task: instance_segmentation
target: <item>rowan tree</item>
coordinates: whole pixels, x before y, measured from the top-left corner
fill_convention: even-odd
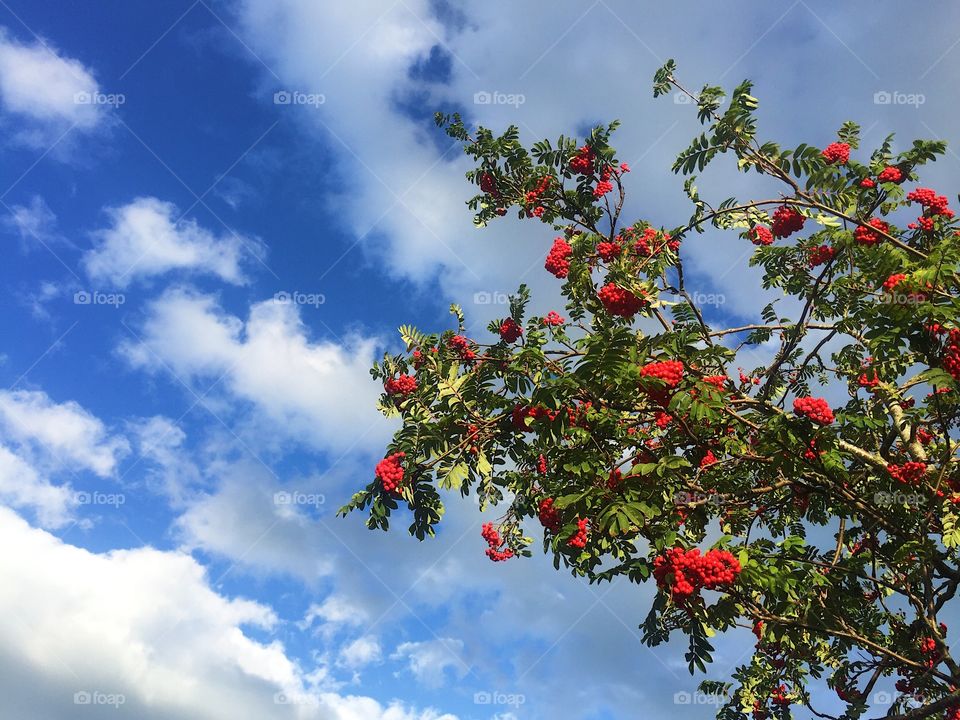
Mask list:
[[[741,626],[756,633],[755,653],[728,678],[702,682],[702,689],[725,697],[720,718],[786,718],[795,706],[829,718],[810,698],[825,683],[847,705],[843,718],[863,715],[878,684],[895,682],[898,694],[884,717],[960,717],[960,672],[942,622],[960,583],[958,442],[960,347],[957,292],[960,233],[946,197],[920,184],[919,169],[946,150],[941,141],[919,141],[897,153],[891,136],[872,152],[860,147],[859,126],[847,122],[823,149],[808,143],[790,150],[758,138],[751,83],[745,82],[729,93],[710,85],[693,94],[676,82],[671,60],[655,74],[654,96],[680,92],[690,99],[705,130],[675,161],[694,213],[671,228],[623,217],[629,169],[609,143],[617,123],[594,129],[584,141],[563,137],[524,148],[515,126],[498,135],[482,127],[470,130],[457,114],[436,119],[476,163],[466,177],[479,191],[468,203],[481,226],[511,211],[555,229],[544,267],[561,282],[566,309],[528,316],[529,291],[521,285],[505,317],[489,324],[489,337],[468,338],[462,309],[452,306],[457,327],[429,335],[407,325],[399,330],[408,352],[386,356],[371,372],[384,386],[381,411],[403,421],[372,480],[342,511],[367,510],[369,527],[387,529],[392,514],[406,504],[418,539],[431,535],[444,512],[440,491],[454,491],[505,508],[498,522],[483,525],[490,560],[524,562],[536,527],[556,565],[597,583],[619,577],[656,584],[657,595],[642,627],[644,642],[656,646],[678,631],[689,637],[689,670],[706,672],[713,635]],[[710,228],[757,247],[748,262],[762,271],[762,286],[795,301],[788,313],[769,303],[749,326],[725,327],[698,305],[685,280],[684,256],[696,252],[697,236]],[[781,191],[763,199],[709,201],[699,195],[694,176],[721,155],[778,183]],[[773,346],[773,359],[759,368],[741,368],[749,349]]]

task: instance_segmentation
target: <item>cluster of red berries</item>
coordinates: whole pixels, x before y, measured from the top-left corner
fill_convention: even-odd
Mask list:
[[[658,241],[658,237],[661,233],[651,227],[642,228],[642,235],[640,235],[640,228],[634,227],[628,227],[617,238],[618,242],[623,243],[633,242],[633,249],[639,256],[650,257],[657,254],[665,247],[674,252],[679,249],[680,241],[671,239],[669,233],[662,233],[662,239]]]
[[[497,562],[504,561],[514,556],[513,550],[509,548],[502,550],[499,549],[503,543],[502,539],[498,531],[494,527],[492,523],[485,523],[482,527],[481,535],[488,544],[488,548],[485,553],[492,561]]]
[[[834,142],[829,145],[823,150],[821,154],[824,160],[828,164],[846,165],[849,161],[850,149],[850,145],[846,143]]]
[[[774,241],[774,236],[770,229],[762,225],[758,225],[750,229],[747,233],[747,237],[754,245],[761,246],[771,245]]]
[[[960,329],[950,329],[944,350],[943,367],[954,379],[960,382]]]
[[[611,171],[609,167],[605,167],[602,171],[599,179],[593,191],[594,198],[599,198],[613,190],[614,186],[610,181]]]
[[[789,706],[792,702],[788,695],[788,688],[783,684],[781,684],[773,690],[770,697],[773,704],[781,706]]]
[[[542,217],[545,212],[545,208],[538,204],[540,197],[548,190],[550,185],[553,180],[552,176],[547,175],[541,178],[537,183],[532,190],[526,192],[524,198],[527,206],[533,208],[528,212],[537,217]]]
[[[771,225],[771,229],[772,235],[776,238],[785,238],[802,229],[805,222],[805,217],[794,208],[787,205],[782,205],[774,212]]]
[[[750,384],[759,385],[761,380],[757,377],[752,377],[745,374],[742,369],[738,369],[739,373],[739,379],[741,384]]]
[[[669,589],[675,601],[682,604],[703,588],[711,590],[733,584],[741,570],[740,563],[729,551],[712,549],[702,556],[698,547],[688,550],[679,547],[674,547],[655,559],[653,574],[659,588]]]
[[[479,182],[481,191],[495,198],[499,198],[500,194],[497,188],[495,179],[493,175],[487,172],[485,172],[480,175],[480,182]]]
[[[466,438],[472,443],[468,447],[468,452],[475,455],[479,453],[479,447],[476,443],[479,437],[479,430],[478,426],[474,424],[470,424],[467,428]]]
[[[406,374],[402,374],[395,378],[390,378],[386,380],[384,384],[385,390],[389,395],[398,395],[405,396],[414,392],[417,388],[417,381],[413,376]]]
[[[711,449],[707,451],[699,463],[699,467],[702,469],[714,464],[718,461]]]
[[[836,255],[836,250],[831,246],[825,244],[808,249],[808,257],[809,267],[813,268],[831,261]]]
[[[817,443],[816,439],[810,439],[808,446],[803,453],[803,459],[810,461],[816,460],[819,456],[825,453],[827,451],[819,451],[817,447]]]
[[[559,512],[553,506],[554,502],[554,498],[549,497],[540,501],[539,505],[538,514],[539,519],[543,527],[554,533],[558,531],[562,524],[562,521]]]
[[[703,381],[721,390],[725,389],[726,386],[729,379],[726,375],[717,375],[713,376],[704,376]]]
[[[933,190],[926,188],[918,188],[907,195],[907,199],[920,204],[924,207],[924,215],[918,218],[917,222],[908,224],[909,229],[921,229],[927,232],[934,231],[936,217],[941,216],[949,219],[954,216],[954,212],[947,207],[948,200],[946,196],[938,195]]]
[[[574,172],[583,175],[592,173],[596,156],[593,150],[585,144],[569,162],[570,169]]]
[[[548,465],[546,457],[542,454],[539,454],[537,462],[537,471],[542,475],[546,474],[548,469]]]
[[[926,474],[927,468],[926,463],[910,461],[901,465],[891,464],[887,465],[887,470],[892,477],[899,482],[909,485],[919,485],[923,480]]]
[[[511,415],[511,419],[514,428],[523,432],[532,432],[533,428],[526,423],[526,418],[529,417],[535,420],[541,417],[549,416],[550,412],[545,408],[539,406],[525,407],[518,405],[513,408]]]
[[[475,359],[476,355],[475,351],[470,346],[470,341],[466,338],[460,335],[453,335],[448,341],[448,346],[458,353],[459,357],[463,360],[468,361]]]
[[[508,318],[502,322],[499,328],[499,334],[502,339],[508,343],[513,343],[523,334],[523,328],[514,321],[513,318]]]
[[[835,420],[834,415],[828,403],[823,398],[805,397],[795,398],[793,404],[794,412],[807,418],[816,423],[823,425],[829,425]]]
[[[566,322],[564,318],[554,311],[549,311],[547,315],[543,319],[544,324],[548,326],[557,326],[562,325]]]
[[[907,277],[905,274],[897,273],[889,276],[887,280],[883,284],[883,288],[888,292],[892,292],[897,285]]]
[[[665,429],[671,423],[673,418],[668,412],[658,411],[655,416],[655,420],[654,421],[656,426],[661,429]]]
[[[563,238],[558,236],[555,240],[551,249],[548,254],[545,263],[546,270],[558,278],[562,279],[567,277],[569,271],[570,263],[569,259],[572,252],[572,246]]]
[[[578,531],[572,536],[571,536],[567,543],[569,546],[583,549],[586,545],[588,537],[588,519],[584,518],[577,521]]]
[[[682,362],[677,360],[666,360],[648,363],[639,370],[642,377],[650,377],[657,378],[665,382],[671,388],[676,387],[682,380],[684,373],[684,366]]]
[[[607,282],[598,292],[598,297],[607,312],[611,315],[631,318],[645,306],[647,302],[645,298],[639,297],[630,291],[615,284]]]
[[[887,166],[879,174],[877,178],[878,182],[885,183],[900,183],[904,178],[902,171],[897,166]]]
[[[419,370],[422,365],[424,361],[425,356],[420,349],[415,349],[412,355],[412,359],[415,370]],[[439,352],[438,348],[434,346],[430,348],[430,352],[434,354]]]
[[[618,468],[613,468],[610,472],[605,482],[606,487],[611,490],[615,490],[621,486],[623,482],[623,478],[622,471]]]
[[[856,242],[862,245],[874,245],[878,243],[882,240],[882,236],[878,232],[889,233],[889,224],[878,218],[872,218],[864,225],[860,225],[855,229],[854,234]]]
[[[399,495],[398,489],[404,477],[404,470],[401,463],[405,456],[405,452],[399,452],[388,456],[380,461],[375,468],[375,475],[380,481],[385,492],[396,495]]]
[[[622,247],[619,243],[605,241],[597,244],[597,252],[601,259],[606,262],[610,262],[619,257],[622,251]]]
[[[949,210],[947,196],[939,195],[933,190],[928,188],[918,188],[907,194],[907,199],[920,204],[932,215],[942,215],[948,217],[953,217],[953,211]]]
[[[877,375],[876,370],[872,370],[872,376],[866,371],[861,373],[858,379],[858,386],[871,390],[879,385],[880,381]]]

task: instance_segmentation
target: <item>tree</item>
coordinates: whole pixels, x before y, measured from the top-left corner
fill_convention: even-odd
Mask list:
[[[515,126],[498,136],[483,127],[471,132],[457,115],[436,118],[477,164],[467,177],[480,191],[469,203],[480,226],[517,208],[519,217],[537,219],[560,232],[546,256],[545,269],[562,280],[567,315],[525,316],[530,293],[523,285],[510,302],[510,316],[491,323],[489,343],[465,337],[463,311],[453,305],[458,328],[434,334],[401,327],[408,354],[385,357],[371,372],[385,387],[380,409],[403,420],[372,481],[341,511],[368,510],[368,527],[385,529],[401,502],[413,513],[410,532],[423,540],[444,514],[439,489],[476,493],[480,505],[505,504],[501,520],[482,529],[492,561],[531,555],[523,523],[536,517],[555,565],[597,583],[618,576],[655,583],[659,592],[642,627],[644,642],[656,646],[678,631],[688,635],[690,672],[707,670],[714,633],[750,627],[758,639],[752,658],[729,678],[701,683],[704,691],[726,696],[721,718],[788,718],[792,704],[829,718],[811,703],[811,690],[825,683],[846,703],[845,718],[863,715],[876,685],[895,681],[898,693],[886,717],[960,716],[960,666],[952,656],[942,618],[960,584],[960,468],[956,457],[960,368],[957,223],[945,197],[917,185],[918,169],[946,151],[943,141],[919,141],[895,155],[891,136],[868,155],[859,149],[859,127],[847,122],[824,150],[805,144],[790,150],[758,139],[751,83],[743,82],[728,98],[719,86],[690,93],[676,81],[671,60],[655,76],[654,95],[681,92],[695,105],[705,130],[678,158],[673,169],[682,174],[694,214],[686,223],[667,229],[621,219],[629,170],[608,143],[617,123],[594,129],[583,145],[566,137],[524,148]],[[786,317],[771,302],[750,326],[717,327],[685,285],[683,255],[710,225],[757,245],[749,263],[762,269],[763,284],[795,299],[797,310]],[[764,200],[709,202],[698,194],[694,175],[721,155],[733,156],[742,172],[754,171],[779,182],[783,192]],[[738,369],[744,349],[772,341],[777,351],[767,367]],[[847,397],[841,407],[831,407],[824,396]]]

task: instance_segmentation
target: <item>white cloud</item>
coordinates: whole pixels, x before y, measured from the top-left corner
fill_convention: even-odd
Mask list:
[[[251,254],[259,256],[262,252],[261,243],[225,230],[219,235],[201,226],[194,220],[181,218],[176,206],[153,197],[140,197],[123,206],[107,209],[111,225],[95,233],[95,247],[85,253],[82,259],[84,269],[92,280],[111,283],[120,289],[140,280],[176,271],[199,274],[210,274],[232,284],[241,284],[246,281],[240,265]]]
[[[438,638],[434,640],[419,642],[407,642],[400,644],[390,659],[406,660],[409,669],[420,682],[429,687],[439,687],[445,683],[447,670],[451,670],[458,678],[463,678],[471,669],[461,657],[464,647],[463,640],[452,638]]]
[[[269,634],[278,624],[272,609],[250,600],[228,598],[211,589],[203,568],[186,554],[144,548],[99,554],[65,544],[57,538],[33,528],[9,510],[0,507],[0,544],[17,551],[0,554],[0,575],[11,580],[0,585],[0,615],[11,620],[0,625],[0,692],[8,709],[18,716],[65,720],[76,717],[75,693],[96,693],[123,698],[123,716],[155,720],[211,720],[229,717],[244,720],[456,720],[432,711],[417,712],[395,704],[386,707],[370,698],[314,691],[304,683],[305,674],[278,641],[258,642],[243,632],[246,626]],[[100,720],[118,716],[115,706],[90,704],[82,708],[84,716]],[[278,692],[303,704],[277,704]]]
[[[19,236],[25,248],[30,248],[42,243],[49,243],[59,240],[56,231],[57,218],[42,196],[34,195],[30,200],[29,205],[13,205],[10,209],[10,216],[3,220],[4,224]]]
[[[61,465],[92,471],[102,478],[114,474],[118,461],[129,452],[129,445],[123,437],[110,435],[104,423],[75,402],[56,403],[41,391],[0,391],[0,422],[8,437],[22,444],[38,449],[54,461],[54,466]]]
[[[257,433],[261,441],[268,437],[293,438],[314,447],[340,452],[368,449],[383,444],[389,427],[374,409],[380,390],[369,376],[378,342],[363,336],[349,336],[340,344],[327,341],[312,341],[296,306],[269,300],[252,305],[246,322],[222,310],[215,298],[183,290],[172,290],[150,305],[139,342],[126,342],[120,350],[134,365],[158,371],[171,371],[184,380],[214,379],[235,400],[250,402],[257,410]]]
[[[339,661],[347,667],[358,669],[375,662],[379,662],[382,658],[382,649],[378,640],[371,636],[361,636],[342,647],[339,656]]]
[[[130,430],[136,444],[137,456],[145,462],[147,483],[151,489],[166,496],[174,506],[181,506],[186,499],[194,495],[202,487],[203,475],[200,469],[189,456],[185,448],[187,434],[173,421],[161,415],[130,421]]]
[[[61,474],[87,470],[102,478],[113,476],[121,459],[129,452],[129,445],[122,436],[111,434],[102,421],[74,402],[56,403],[42,391],[8,391],[0,391],[0,424],[6,443],[15,447],[0,446],[0,500],[13,507],[33,509],[39,523],[45,527],[61,527],[69,522],[79,502],[75,491],[69,483],[56,484],[51,480]]]
[[[27,462],[7,448],[0,444],[0,499],[4,503],[17,508],[30,508],[35,512],[40,526],[54,528],[62,527],[69,521],[72,511],[77,505],[75,493],[69,486],[56,486],[52,484]]]
[[[107,117],[107,105],[89,101],[102,93],[92,71],[76,59],[63,56],[42,40],[27,45],[14,40],[5,29],[0,28],[0,107],[7,114],[11,114],[19,120],[16,133],[18,139],[31,145],[40,145],[56,140],[59,135],[72,127],[86,132],[103,124]]]

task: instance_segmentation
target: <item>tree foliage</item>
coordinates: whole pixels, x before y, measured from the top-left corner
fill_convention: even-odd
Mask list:
[[[515,126],[498,135],[485,128],[469,129],[456,114],[436,119],[477,164],[466,176],[480,191],[468,202],[480,227],[512,211],[558,230],[545,267],[561,279],[566,315],[529,316],[527,287],[511,298],[508,316],[490,324],[491,339],[467,339],[463,311],[454,305],[455,328],[430,335],[408,325],[399,329],[408,353],[385,357],[371,372],[385,387],[380,409],[403,420],[373,481],[341,511],[366,510],[370,528],[386,529],[402,503],[412,512],[411,534],[426,538],[444,515],[441,492],[454,490],[505,509],[497,525],[483,528],[491,559],[521,562],[535,541],[525,534],[538,525],[555,564],[596,583],[620,576],[657,585],[658,594],[642,628],[645,643],[656,646],[678,632],[688,636],[690,672],[707,670],[713,635],[741,625],[758,637],[754,655],[729,678],[703,683],[703,690],[727,696],[720,718],[788,717],[791,704],[819,712],[810,699],[817,682],[835,689],[851,719],[864,713],[876,684],[895,679],[898,694],[886,717],[958,716],[960,673],[941,620],[960,583],[960,473],[957,436],[960,365],[957,224],[944,196],[917,186],[919,169],[945,151],[944,142],[923,140],[896,154],[891,137],[871,152],[861,148],[858,125],[845,123],[830,146],[785,148],[757,137],[756,100],[747,81],[727,94],[718,86],[691,93],[676,82],[672,60],[655,77],[654,94],[686,93],[704,128],[674,164],[694,211],[670,229],[622,219],[628,175],[609,142],[617,124],[597,128],[582,142],[566,136],[524,147]],[[749,262],[762,270],[763,285],[793,299],[793,312],[768,304],[748,326],[719,327],[686,284],[683,258],[709,226],[758,245]],[[780,183],[781,193],[769,198],[712,202],[700,196],[694,176],[722,156]],[[746,349],[774,346],[773,359],[762,367],[741,369]],[[383,477],[403,479],[388,492]],[[832,408],[822,396],[846,398]]]

